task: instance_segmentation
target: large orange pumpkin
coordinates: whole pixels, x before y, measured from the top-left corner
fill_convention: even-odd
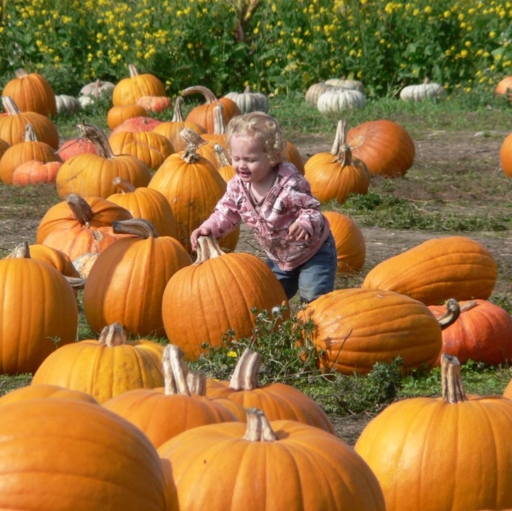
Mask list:
[[[164,332],[162,313],[162,297],[168,281],[180,269],[191,264],[191,259],[184,247],[175,238],[168,236],[158,236],[150,222],[142,219],[133,219],[113,223],[114,232],[134,235],[127,238],[120,239],[105,249],[95,262],[87,278],[83,295],[83,306],[86,319],[91,328],[97,333],[106,326],[115,322],[122,323],[130,334],[142,336],[154,335],[163,336]]]
[[[234,422],[203,426],[189,430],[163,444],[157,451],[162,459],[167,487],[167,511],[178,509],[182,511],[238,511],[242,509],[248,511],[385,511],[383,495],[375,476],[353,449],[336,436],[311,426],[290,420],[269,421],[260,410],[252,408],[248,411],[247,424]]]
[[[157,77],[152,74],[148,73],[141,74],[135,65],[129,63],[128,67],[130,76],[123,79],[116,84],[113,90],[112,100],[114,106],[133,105],[138,101],[136,100],[144,96],[166,96],[165,86]]]
[[[64,346],[47,357],[34,374],[31,384],[50,384],[88,393],[96,399],[100,404],[117,395],[135,389],[161,387],[164,383],[162,364],[163,346],[153,341],[141,339],[129,342],[123,327],[118,322],[104,328],[98,339],[85,340]]]
[[[512,133],[510,133],[504,140],[501,146],[500,151],[500,161],[501,167],[504,173],[508,177],[512,177]]]
[[[144,434],[127,421],[98,405],[72,399],[29,399],[4,405],[0,409],[0,508],[46,511],[165,511],[165,492],[163,471],[157,452]]]
[[[485,509],[503,509],[512,506],[512,444],[509,439],[512,426],[512,401],[500,396],[476,397],[467,398],[460,376],[460,366],[456,358],[445,355],[442,360],[442,397],[422,397],[406,399],[392,404],[372,420],[362,432],[355,446],[355,451],[363,457],[379,480],[386,502],[386,511],[463,511]]]
[[[275,306],[279,306],[283,303],[288,304],[283,288],[276,277],[264,262],[255,256],[247,253],[223,253],[213,237],[199,237],[198,258],[195,263],[176,272],[168,282],[163,295],[162,308],[165,330],[169,339],[183,350],[188,359],[196,359],[203,352],[201,345],[206,342],[214,346],[221,345],[225,334],[230,330],[234,331],[237,338],[251,336],[255,321],[252,309],[265,310],[269,311]]]
[[[64,388],[56,385],[44,384],[32,384],[12,390],[0,397],[0,405],[4,405],[29,399],[40,399],[44,398],[61,399],[74,399],[95,404],[99,403],[90,395],[84,392]]]
[[[47,116],[53,117],[57,114],[55,92],[45,77],[38,73],[28,73],[22,69],[15,70],[15,77],[6,83],[2,92],[2,96],[11,96],[22,112],[35,112]]]
[[[335,200],[342,205],[350,194],[367,194],[370,183],[370,174],[364,162],[352,156],[351,148],[345,141],[346,137],[347,121],[340,120],[337,127],[336,136],[330,152],[320,152],[313,155],[304,165],[306,179],[310,182],[312,194],[323,203]]]
[[[414,142],[408,132],[399,124],[390,120],[368,121],[350,129],[347,134],[347,140],[352,149],[352,155],[365,163],[371,174],[386,177],[400,177],[404,175],[414,162],[415,152]]]
[[[113,136],[120,132],[127,131],[137,132],[142,131],[151,131],[160,124],[163,122],[160,120],[145,116],[136,117],[127,119],[120,125],[113,130],[110,135]]]
[[[112,182],[114,178],[121,177],[130,182],[136,187],[147,186],[152,177],[149,167],[143,162],[134,156],[126,154],[120,155],[115,155],[104,132],[98,127],[82,123],[79,128],[87,138],[93,141],[97,148],[99,154],[84,154],[78,155],[66,161],[58,173],[56,181],[57,191],[60,197],[64,198],[71,193],[76,193],[85,197],[101,197],[105,198],[117,191]]]
[[[454,236],[442,238],[433,238],[378,264],[368,273],[361,288],[384,289],[404,294],[421,301],[427,305],[436,305],[450,298],[458,300],[481,299],[488,299],[493,291],[497,278],[497,263],[490,251],[478,241],[462,236]]]

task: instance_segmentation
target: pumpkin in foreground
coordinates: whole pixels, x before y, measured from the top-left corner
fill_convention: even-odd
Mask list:
[[[168,441],[158,449],[163,465],[167,488],[167,511],[178,509],[182,511],[278,511],[384,511],[385,507],[380,487],[373,473],[352,448],[336,436],[314,427],[289,420],[269,421],[260,410],[251,407],[247,414],[247,424],[233,422],[204,426],[187,431]]]
[[[372,420],[363,431],[354,448],[369,465],[377,477],[384,493],[387,511],[465,511],[485,509],[502,509],[512,507],[512,444],[509,439],[512,426],[512,401],[500,396],[476,397],[466,397],[460,374],[460,365],[456,358],[446,355],[442,359],[442,397],[422,397],[406,399],[392,404]]]
[[[128,422],[98,405],[72,399],[29,399],[0,406],[0,509],[10,509],[46,511],[163,511],[165,507],[164,478],[161,463],[155,450],[145,435]]]

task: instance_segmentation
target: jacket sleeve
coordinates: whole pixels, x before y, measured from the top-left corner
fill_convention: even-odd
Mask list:
[[[223,196],[218,202],[213,213],[210,216],[201,226],[210,230],[215,238],[221,238],[234,231],[241,221],[235,196],[232,190],[229,187]]]

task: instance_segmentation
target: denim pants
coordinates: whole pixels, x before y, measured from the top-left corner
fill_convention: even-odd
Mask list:
[[[280,269],[276,263],[269,259],[265,261],[281,283],[289,300],[299,291],[301,302],[307,303],[329,292],[333,291],[337,267],[337,253],[334,239],[331,233],[317,252],[307,261],[293,270],[285,271]]]

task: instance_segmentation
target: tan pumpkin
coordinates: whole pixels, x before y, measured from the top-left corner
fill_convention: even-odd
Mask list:
[[[321,94],[329,90],[333,90],[335,87],[324,82],[319,82],[311,85],[308,89],[305,94],[305,99],[306,103],[312,106],[317,106],[318,100]]]
[[[331,78],[326,80],[325,83],[332,86],[347,90],[356,90],[364,94],[365,93],[365,89],[364,85],[361,81],[352,79],[345,78],[344,76],[340,78]]]
[[[79,127],[85,137],[91,140],[96,146],[98,154],[82,154],[66,161],[58,173],[56,181],[57,192],[62,199],[72,192],[85,197],[100,197],[105,198],[116,192],[116,187],[112,184],[113,178],[120,177],[130,182],[136,187],[147,186],[151,178],[151,172],[146,163],[131,155],[126,154],[120,155],[115,155],[104,132],[98,127],[82,123]]]
[[[85,318],[93,331],[99,332],[108,325],[117,322],[124,325],[128,333],[141,336],[156,335],[161,337],[165,334],[162,315],[162,297],[167,283],[177,271],[191,264],[191,259],[185,249],[175,238],[168,236],[158,236],[151,223],[141,218],[113,222],[113,232],[117,234],[126,234],[131,236],[117,241],[106,248],[96,260],[87,278],[83,295],[83,307]]]
[[[229,92],[224,96],[234,101],[242,114],[256,111],[269,112],[270,106],[268,97],[264,94],[259,92],[253,92],[248,85],[242,93],[234,92]]]
[[[454,298],[460,301],[474,299],[488,299],[493,291],[497,278],[497,263],[490,251],[478,241],[462,236],[453,236],[442,238],[433,238],[376,265],[367,275],[362,285],[362,289],[380,289],[392,291],[407,295],[428,305],[436,305],[450,298]]]
[[[56,108],[57,114],[62,115],[72,115],[76,113],[80,110],[81,106],[80,102],[76,97],[68,95],[63,94],[55,96],[56,104]]]
[[[104,328],[98,339],[85,340],[64,346],[47,357],[34,374],[31,384],[50,384],[87,393],[92,396],[101,404],[115,396],[133,389],[161,387],[164,383],[163,372],[161,366],[164,347],[156,342],[141,339],[133,341],[129,341],[122,326],[117,323]]]
[[[317,102],[317,108],[320,113],[343,113],[353,111],[357,109],[364,109],[366,105],[365,95],[359,91],[355,90],[345,90],[337,88],[333,88],[320,95]]]
[[[406,101],[410,101],[439,100],[446,97],[446,91],[443,86],[438,83],[431,82],[427,76],[422,84],[416,84],[405,86],[400,92],[400,99]]]
[[[19,69],[15,71],[15,77],[6,83],[2,92],[2,96],[8,96],[12,98],[22,112],[35,112],[45,116],[49,116],[54,117],[57,112],[55,92],[45,77],[36,72],[28,73],[23,69]]]
[[[80,95],[87,96],[94,98],[100,98],[103,94],[113,90],[116,85],[111,82],[98,79],[85,85],[80,89]]]
[[[364,162],[352,156],[351,147],[346,143],[347,123],[344,119],[338,122],[334,143],[330,152],[320,152],[313,155],[304,165],[306,179],[310,182],[312,194],[323,203],[335,200],[342,205],[350,194],[367,194],[370,183],[370,175]]]
[[[165,87],[161,80],[154,75],[149,73],[140,74],[138,69],[134,64],[129,64],[128,68],[130,76],[119,81],[114,87],[112,95],[113,106],[135,105],[138,99],[144,96],[166,96]]]

